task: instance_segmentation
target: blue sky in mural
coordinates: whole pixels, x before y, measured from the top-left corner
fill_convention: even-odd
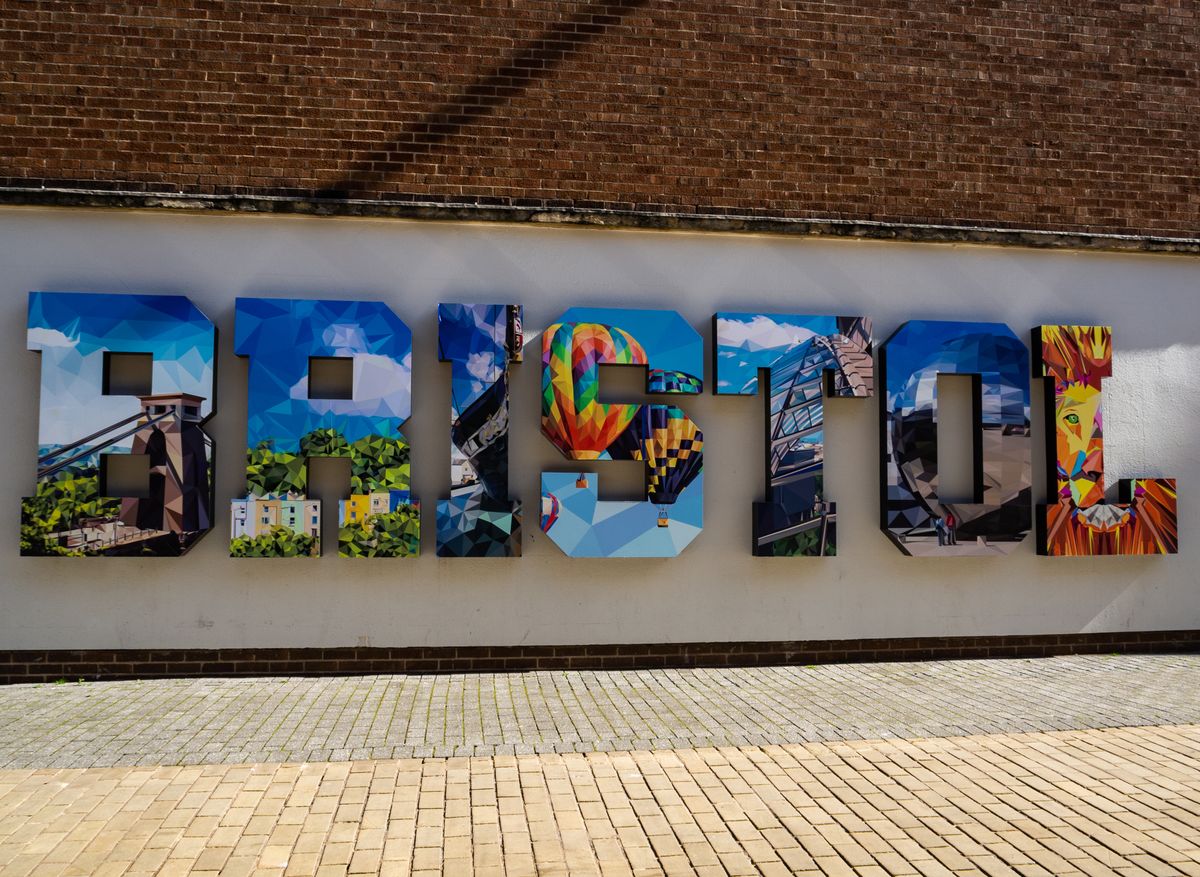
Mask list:
[[[1005,324],[982,322],[937,321],[907,321],[886,343],[886,373],[888,404],[894,411],[909,411],[919,404],[927,405],[936,389],[936,373],[969,374],[987,372],[999,375],[1004,386],[1029,387],[1029,352],[1023,342]],[[1029,418],[1028,405],[1012,405],[1012,400],[1001,402],[1001,384],[993,384],[985,393],[982,402],[985,421],[993,417],[1019,423]]]
[[[699,473],[674,504],[664,507],[669,519],[668,527],[658,527],[659,506],[649,501],[598,501],[599,485],[604,473],[592,471],[587,475],[588,487],[577,487],[578,472],[542,472],[542,495],[552,495],[558,502],[558,518],[551,526],[553,541],[571,557],[673,557],[694,540],[702,529],[703,493],[703,473]]]
[[[506,305],[466,304],[440,304],[438,309],[439,331],[439,360],[452,360],[452,405],[454,411],[462,412],[479,397],[488,386],[498,380],[505,368],[507,322]]]
[[[250,358],[248,385],[248,447],[253,447],[263,440],[275,440],[275,450],[296,451],[300,437],[316,428],[337,428],[350,443],[370,434],[395,437],[411,412],[411,331],[383,302],[238,298],[236,304],[235,351]],[[309,357],[354,358],[354,400],[310,400],[308,396]]]
[[[817,335],[829,335],[838,333],[836,317],[777,314],[765,315],[761,314],[721,312],[717,314],[717,336],[720,340],[717,351],[719,373],[715,378],[718,393],[740,393],[755,376],[759,368],[767,366],[787,348],[803,343]]]
[[[203,397],[202,415],[211,414],[215,329],[205,316],[185,297],[80,293],[32,292],[29,296],[27,349],[42,351],[39,446],[68,444],[141,410],[136,396],[103,396],[104,352],[153,354],[152,393],[184,392]]]
[[[572,307],[553,322],[599,323],[623,329],[630,334],[640,343],[650,359],[650,368],[683,372],[703,379],[703,340],[676,311],[582,307]]]

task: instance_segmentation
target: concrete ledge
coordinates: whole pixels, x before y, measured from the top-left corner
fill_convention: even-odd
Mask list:
[[[0,684],[142,678],[218,676],[308,676],[419,673],[461,673],[573,669],[645,669],[675,667],[710,667],[996,658],[1030,658],[1072,654],[1200,652],[1200,630],[1103,633],[1072,633],[1026,636],[931,637],[878,639],[707,643],[455,647],[394,647],[198,649],[0,650]]]
[[[1044,248],[1200,255],[1200,238],[1007,228],[952,224],[931,224],[787,217],[710,212],[674,212],[664,209],[623,209],[597,205],[574,205],[535,201],[516,203],[442,202],[398,196],[396,200],[359,200],[337,196],[207,195],[76,188],[8,187],[0,188],[0,205],[173,210],[295,215],[392,218],[449,221],[529,223],[635,229],[733,232],[937,243],[961,243]]]

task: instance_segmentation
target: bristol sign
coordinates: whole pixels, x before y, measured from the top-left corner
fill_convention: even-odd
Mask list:
[[[308,496],[308,461],[315,457],[347,457],[352,477],[337,510],[339,556],[410,557],[420,552],[421,506],[410,490],[411,453],[400,427],[411,417],[412,335],[405,323],[383,302],[247,298],[236,300],[235,351],[249,360],[245,491],[218,515],[213,488],[215,449],[203,426],[213,412],[216,327],[185,297],[36,292],[29,297],[27,348],[42,353],[36,492],[22,500],[21,554],[37,556],[179,556],[225,517],[233,557],[312,557],[321,554],[321,502]],[[1112,331],[1102,326],[1044,325],[1032,330],[1033,378],[1045,381],[1049,504],[1034,509],[1031,490],[1030,347],[1003,323],[909,321],[876,346],[869,316],[720,312],[713,316],[713,393],[767,398],[765,499],[751,509],[752,553],[759,556],[831,556],[838,552],[836,503],[824,489],[824,398],[881,396],[881,528],[900,552],[912,556],[983,556],[1009,553],[1033,531],[1038,553],[1054,556],[1162,555],[1178,551],[1176,482],[1161,477],[1123,480],[1116,504],[1105,501],[1101,381],[1112,373]],[[685,411],[687,397],[704,391],[704,340],[678,313],[670,310],[571,308],[541,333],[541,432],[567,459],[577,461],[633,460],[645,464],[645,499],[638,501],[600,500],[598,471],[542,472],[538,527],[570,557],[671,557],[691,543],[703,528],[703,431]],[[508,486],[509,371],[523,359],[521,305],[452,303],[438,308],[438,358],[451,366],[451,492],[436,503],[436,552],[443,557],[520,556],[523,510]],[[967,502],[943,502],[938,495],[938,374],[970,375],[974,386],[974,496]],[[654,403],[603,402],[599,398],[600,366],[641,367]],[[150,357],[150,385],[134,396],[111,381],[114,356]],[[335,399],[310,386],[312,371],[328,359],[352,369],[352,390]],[[137,457],[146,474],[144,489],[116,496],[110,472],[125,457]]]

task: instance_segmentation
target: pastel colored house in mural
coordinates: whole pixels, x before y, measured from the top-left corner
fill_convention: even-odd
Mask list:
[[[296,499],[285,499],[280,502],[279,514],[280,526],[293,532],[306,534],[315,538],[319,537],[320,525],[320,501],[298,498]]]
[[[350,524],[360,524],[365,522],[371,513],[371,496],[362,494],[352,494],[348,499],[339,501],[339,524],[343,526]]]
[[[268,534],[275,528],[282,528],[299,535],[304,535],[317,539],[320,534],[320,501],[296,496],[273,497],[254,497],[231,501],[232,521],[232,538],[246,538],[251,539]]]
[[[392,490],[365,494],[352,494],[348,499],[339,501],[339,526],[360,525],[367,525],[372,516],[390,514],[411,502],[409,491]]]

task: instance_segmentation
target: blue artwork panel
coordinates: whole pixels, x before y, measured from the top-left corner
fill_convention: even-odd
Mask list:
[[[766,412],[766,463],[767,501],[753,504],[752,551],[756,556],[835,556],[837,505],[829,499],[824,486],[824,395],[865,398],[872,394],[874,378],[870,319],[861,317],[720,312],[714,315],[715,393],[752,396],[759,392],[759,369],[768,370],[770,383]]]
[[[702,339],[676,312],[627,309],[571,308],[542,335],[542,432],[570,460],[636,460],[646,464],[646,499],[642,501],[599,501],[592,473],[542,473],[542,530],[571,557],[672,557],[689,544],[702,528],[703,432],[679,407],[659,404],[606,403],[599,400],[600,365],[621,365],[646,367],[648,393],[695,394],[702,391]]]
[[[20,553],[35,556],[178,556],[212,527],[213,489],[213,444],[201,426],[213,411],[214,326],[186,297],[172,296],[34,292],[29,295],[27,347],[41,353],[41,366],[36,495],[22,499]],[[141,354],[150,356],[149,385],[138,395],[118,392],[108,384],[113,354]],[[109,496],[107,473],[113,457],[128,455],[145,457],[146,482],[130,496]]]
[[[1032,523],[1031,498],[1029,350],[1006,325],[995,323],[912,321],[903,324],[881,348],[880,373],[886,392],[883,409],[882,530],[904,554],[916,556],[984,556],[1010,553],[1027,535]],[[943,502],[938,495],[937,378],[939,374],[975,375],[974,497],[968,502]]]
[[[241,298],[236,300],[235,351],[248,359],[247,494],[232,501],[231,555],[238,557],[319,556],[321,503],[307,496],[307,463],[313,457],[349,458],[351,467],[349,495],[338,503],[340,557],[404,557],[418,554],[420,530],[419,503],[410,495],[410,449],[400,429],[411,413],[411,331],[383,302]],[[313,398],[308,386],[313,359],[349,359],[353,373],[351,398]]]
[[[508,498],[509,363],[520,361],[522,352],[521,305],[494,304],[440,304],[438,310],[438,360],[451,363],[451,496],[437,503],[437,555],[445,557],[477,557],[520,556],[521,552],[521,504]]]

